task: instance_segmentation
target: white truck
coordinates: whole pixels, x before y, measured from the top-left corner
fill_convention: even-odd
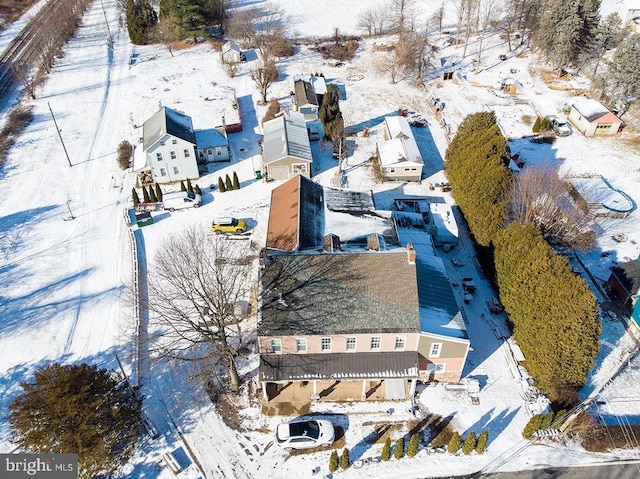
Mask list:
[[[164,210],[168,210],[172,212],[178,209],[188,208],[192,207],[196,208],[202,205],[202,200],[201,195],[184,191],[178,191],[174,192],[168,192],[163,194],[163,200],[162,202]]]

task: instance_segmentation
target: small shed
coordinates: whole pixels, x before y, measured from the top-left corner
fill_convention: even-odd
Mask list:
[[[615,115],[597,100],[591,98],[583,97],[574,101],[568,116],[569,119],[574,126],[586,136],[599,136],[614,135],[620,132],[623,127],[623,122]]]
[[[453,247],[457,245],[458,241],[458,228],[451,206],[445,203],[431,203],[429,206],[429,231],[432,236],[435,247]]]
[[[223,45],[221,51],[221,59],[223,63],[240,63],[243,59],[243,55],[241,50],[239,46],[233,42],[229,41]]]
[[[635,310],[636,314],[640,313],[638,298],[640,294],[640,260],[636,259],[618,265],[612,268],[610,277],[605,284],[605,289],[611,298],[618,301],[627,313],[630,314]]]

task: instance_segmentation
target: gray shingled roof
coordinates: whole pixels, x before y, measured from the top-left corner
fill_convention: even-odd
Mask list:
[[[296,99],[296,103],[301,106],[308,104],[318,106],[318,103],[314,88],[311,83],[301,79],[294,81],[294,91]]]
[[[640,260],[634,260],[617,265],[612,269],[612,273],[617,279],[621,286],[631,295],[637,294],[640,290]]]
[[[171,135],[189,142],[195,145],[196,141],[191,118],[187,115],[167,107],[163,107],[143,123],[143,148],[145,151],[160,139],[167,134]]]
[[[310,161],[313,160],[305,122],[302,116],[298,114],[292,114],[289,116],[284,116],[265,122],[263,126],[264,134],[264,160],[267,164],[278,160],[287,156],[291,156]]]
[[[259,377],[261,381],[320,380],[378,379],[409,378],[418,378],[418,352],[393,352],[385,353],[318,354],[279,355],[275,354],[260,355]]]
[[[274,255],[267,259],[267,263],[262,272],[261,283],[263,300],[258,334],[262,336],[355,334],[419,332],[420,328],[419,319],[416,265],[409,265],[406,251],[392,252],[338,253],[321,253]]]

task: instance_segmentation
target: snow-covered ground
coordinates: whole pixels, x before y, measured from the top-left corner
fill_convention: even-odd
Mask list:
[[[231,135],[233,162],[217,167],[198,182],[205,193],[201,209],[157,214],[154,223],[138,231],[149,262],[161,241],[191,225],[208,228],[213,217],[222,213],[251,219],[253,245],[264,244],[270,191],[276,184],[254,180],[259,158],[259,122],[265,112],[249,74],[250,62],[231,80],[220,67],[218,54],[208,44],[175,51],[175,58],[158,46],[133,47],[118,22],[117,1],[107,0],[93,6],[33,104],[35,119],[18,141],[0,175],[2,194],[0,198],[0,414],[0,452],[14,452],[5,418],[8,405],[35,370],[51,361],[86,361],[115,369],[117,354],[128,373],[134,373],[134,315],[126,296],[132,277],[131,243],[124,217],[135,175],[117,168],[115,151],[120,140],[139,141],[141,124],[162,104],[192,115],[196,128],[212,127],[209,100],[214,83],[235,87],[242,111],[245,131]],[[340,103],[349,130],[346,181],[350,188],[374,190],[377,208],[388,209],[397,195],[440,195],[452,203],[451,195],[429,190],[429,185],[444,181],[443,160],[448,138],[466,114],[488,108],[494,109],[507,136],[529,135],[523,116],[558,114],[572,92],[550,88],[539,77],[530,54],[498,60],[507,46],[497,38],[489,40],[480,65],[472,71],[471,55],[461,59],[461,48],[445,47],[437,55],[453,57],[464,67],[461,83],[431,79],[423,91],[404,81],[394,85],[376,73],[370,42],[364,43],[353,62],[336,68],[303,46],[295,57],[280,61],[281,79],[269,92],[284,104],[289,101],[293,75],[322,71],[326,77],[344,85],[347,98]],[[460,246],[443,256],[454,282],[465,275],[477,278],[478,294],[468,309],[468,329],[473,348],[463,374],[480,382],[480,403],[472,404],[467,394],[432,385],[419,392],[421,410],[451,419],[449,425],[462,434],[489,430],[489,448],[483,456],[459,457],[419,454],[417,458],[372,465],[339,474],[344,477],[413,477],[447,475],[500,468],[508,470],[603,461],[619,457],[637,457],[640,449],[603,455],[586,454],[578,445],[549,443],[528,447],[503,466],[501,461],[522,446],[521,431],[529,416],[525,406],[523,383],[499,331],[506,331],[505,318],[491,315],[484,303],[494,295],[476,268],[471,245],[463,234]],[[199,383],[187,379],[195,373],[182,364],[157,363],[141,374],[146,411],[162,434],[158,440],[144,440],[134,460],[124,470],[125,477],[173,477],[159,462],[162,452],[179,449],[192,461],[181,477],[306,477],[317,467],[326,475],[329,451],[294,456],[274,448],[271,431],[282,418],[263,417],[255,400],[242,399],[240,416],[247,430],[240,432],[227,428]],[[545,163],[562,174],[598,173],[639,202],[640,160],[624,141],[634,134],[629,127],[619,138],[587,139],[577,133],[548,145],[515,138],[510,145],[530,165]],[[429,128],[413,129],[425,163],[425,178],[421,184],[374,184],[367,163],[382,135],[382,119],[404,107],[426,117]],[[398,437],[412,417],[408,403],[332,404],[313,404],[312,413],[332,413],[334,422],[342,427],[353,460],[379,455],[382,445],[365,442],[374,422],[398,422]],[[610,265],[640,255],[639,217],[637,209],[626,219],[599,219],[597,250],[582,254],[582,261],[600,284],[608,278]],[[324,1],[322,10],[312,0],[276,1],[291,14],[294,30],[304,35],[330,36],[334,28],[353,33],[358,12],[384,1]],[[636,358],[602,393],[607,416],[620,415],[635,423],[640,415],[638,362]],[[603,321],[602,352],[583,394],[588,395],[619,363],[625,351],[633,345],[618,322]],[[328,144],[313,142],[314,176],[323,185],[332,185],[337,167]],[[209,185],[235,170],[243,189],[222,194],[210,191]],[[505,77],[513,77],[524,87],[517,97],[503,93],[495,86]],[[69,167],[50,114],[54,113],[73,166]],[[422,0],[415,2],[426,19],[438,5]],[[109,48],[103,3],[115,45]],[[243,365],[243,375],[256,368],[256,361]],[[629,240],[620,244],[611,237],[623,233]],[[444,109],[436,115],[433,99]],[[464,266],[453,267],[452,258]],[[461,304],[461,290],[454,288]]]

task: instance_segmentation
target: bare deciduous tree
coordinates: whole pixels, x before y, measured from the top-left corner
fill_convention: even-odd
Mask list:
[[[478,47],[477,51],[478,55],[477,59],[480,64],[483,50],[483,46],[484,38],[488,28],[492,25],[501,14],[501,7],[497,4],[497,0],[479,0],[478,11],[478,17],[480,32]]]
[[[167,17],[164,17],[159,19],[159,20],[155,27],[153,35],[155,40],[160,43],[165,47],[172,57],[174,56],[173,51],[173,43],[179,40],[179,27]]]
[[[593,244],[593,233],[587,213],[577,205],[570,193],[571,189],[568,182],[558,177],[555,171],[543,166],[526,168],[517,176],[507,208],[509,221],[515,221],[522,224],[533,224],[538,227],[547,241],[551,244],[580,248],[591,248]]]
[[[251,285],[249,262],[244,251],[240,251],[239,243],[216,236],[207,235],[206,231],[193,227],[163,243],[154,258],[154,263],[149,272],[148,281],[150,320],[158,323],[162,327],[159,335],[154,341],[161,356],[202,362],[206,368],[220,364],[226,365],[232,391],[238,391],[240,382],[235,359],[237,352],[242,346],[244,312],[238,312],[238,305],[247,304]]]
[[[261,96],[262,103],[266,105],[268,90],[273,83],[277,81],[279,73],[275,61],[271,60],[263,65],[262,67],[256,69],[251,72],[251,78],[257,86]]]

